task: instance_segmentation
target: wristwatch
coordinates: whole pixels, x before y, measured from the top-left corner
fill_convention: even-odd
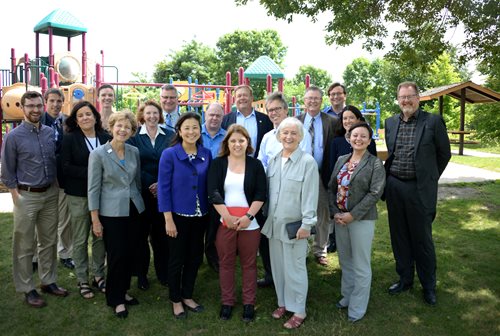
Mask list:
[[[246,216],[251,222],[255,217],[249,213],[246,213]]]

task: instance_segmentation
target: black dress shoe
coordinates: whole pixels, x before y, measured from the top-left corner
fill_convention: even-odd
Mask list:
[[[428,304],[432,306],[435,306],[437,302],[437,299],[435,290],[424,290],[423,293],[424,301]]]
[[[200,313],[204,311],[204,306],[200,305],[194,306],[196,307],[191,307],[184,303],[183,302],[184,307],[188,309],[190,311],[196,313]]]
[[[220,319],[223,320],[227,320],[231,319],[232,313],[232,311],[233,307],[228,305],[223,305],[221,306],[220,315]]]
[[[128,317],[128,310],[125,308],[124,310],[117,312],[116,310],[116,306],[115,309],[115,316],[119,318],[124,319]]]
[[[74,269],[75,267],[75,265],[72,259],[73,258],[60,258],[60,261],[63,266],[69,269]]]
[[[271,279],[266,278],[262,278],[257,280],[257,286],[260,288],[270,287],[274,285],[273,280]]]
[[[46,303],[36,290],[31,290],[30,292],[26,293],[25,294],[25,300],[27,304],[33,307],[37,308],[41,308],[46,306]]]
[[[248,304],[247,304],[243,306],[243,311],[242,318],[243,322],[251,322],[254,320],[255,316],[255,314],[254,305]]]
[[[335,306],[337,309],[346,309],[349,307],[345,305],[343,305],[341,304],[340,301],[336,303]]]
[[[390,286],[388,290],[389,294],[393,295],[398,294],[402,292],[410,290],[413,286],[413,284],[405,284],[401,282],[397,282]]]
[[[65,297],[69,294],[68,291],[63,288],[57,286],[56,283],[51,283],[53,284],[45,285],[41,285],[40,287],[42,292],[61,297]]]
[[[139,301],[135,298],[131,297],[131,298],[127,300],[126,298],[125,300],[125,304],[130,306],[139,305]]]

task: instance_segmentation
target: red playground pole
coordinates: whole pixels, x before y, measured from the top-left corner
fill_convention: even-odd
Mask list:
[[[225,89],[225,103],[224,110],[225,114],[229,113],[231,110],[231,90],[229,89]],[[226,74],[226,85],[229,86],[231,85],[231,72],[227,71]]]
[[[296,116],[296,111],[295,107],[297,102],[297,98],[294,96],[292,98],[292,116]]]
[[[306,89],[310,87],[310,76],[308,73],[305,78],[305,85]]]
[[[96,91],[96,95],[98,90],[101,85],[102,81],[101,76],[101,67],[99,63],[96,63],[96,70],[95,74],[96,78],[95,83]],[[100,107],[97,95],[96,97],[96,105],[95,105],[97,110],[100,111]]]
[[[243,85],[244,83],[244,69],[243,67],[239,67],[238,72],[238,85]],[[230,85],[232,84],[228,84],[226,85]]]
[[[11,83],[13,84],[17,82],[16,69],[16,62],[15,49],[13,48],[11,48]]]
[[[271,74],[267,74],[266,79],[266,91],[268,94],[272,93],[272,76]]]
[[[279,92],[283,92],[284,88],[284,80],[283,78],[279,78],[278,81],[278,90]]]

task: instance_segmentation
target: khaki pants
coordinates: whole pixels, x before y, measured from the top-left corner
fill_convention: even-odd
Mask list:
[[[73,242],[71,228],[72,228],[71,223],[70,213],[68,207],[67,197],[63,189],[59,189],[58,214],[58,242],[57,249],[59,257],[65,259],[72,257]]]
[[[22,292],[27,293],[35,288],[33,277],[32,259],[35,253],[34,244],[36,227],[38,238],[38,272],[42,284],[47,285],[56,282],[57,278],[57,238],[58,188],[52,185],[46,192],[31,192],[19,190],[20,196],[13,209],[14,222],[13,243],[13,270],[14,284],[17,292]]]

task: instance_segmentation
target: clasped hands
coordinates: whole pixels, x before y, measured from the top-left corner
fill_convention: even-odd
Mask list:
[[[350,212],[346,212],[342,213],[337,213],[334,215],[334,219],[337,224],[342,225],[347,225],[353,221],[353,218]]]
[[[241,217],[233,216],[229,215],[224,217],[223,218],[225,224],[228,229],[236,230],[237,231],[245,229],[249,226],[251,222],[249,218],[245,215]]]

